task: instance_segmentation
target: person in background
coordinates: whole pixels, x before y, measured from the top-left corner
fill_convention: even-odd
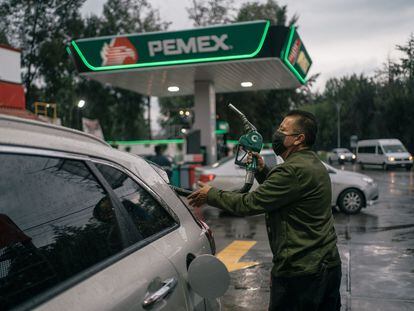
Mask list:
[[[163,155],[162,145],[156,145],[154,149],[155,153],[155,156],[151,157],[151,161],[162,167],[170,167],[172,163],[171,162],[167,157]]]

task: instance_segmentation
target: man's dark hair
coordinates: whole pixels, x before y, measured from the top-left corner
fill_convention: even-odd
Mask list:
[[[305,145],[309,147],[311,147],[314,145],[318,128],[317,123],[315,116],[311,113],[306,111],[298,110],[291,110],[285,117],[292,116],[296,118],[296,122],[297,129],[301,132],[305,134]]]
[[[162,155],[162,146],[160,145],[156,145],[154,148],[155,154],[158,155]]]

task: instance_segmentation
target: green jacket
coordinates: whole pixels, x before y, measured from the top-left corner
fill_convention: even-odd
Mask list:
[[[328,172],[315,153],[307,149],[290,154],[284,163],[276,166],[270,170],[266,168],[255,176],[260,184],[256,190],[243,194],[211,188],[208,194],[207,204],[241,216],[265,213],[267,230],[274,263],[272,274],[276,276],[296,276],[317,273],[323,262],[330,268],[341,264],[340,257],[336,245],[337,241],[331,207],[331,184]]]

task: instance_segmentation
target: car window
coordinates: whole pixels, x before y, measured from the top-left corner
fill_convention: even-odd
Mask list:
[[[0,154],[0,229],[0,310],[11,308],[27,300],[72,277],[82,271],[121,251],[125,245],[114,212],[111,201],[107,194],[87,167],[83,161],[26,155]]]
[[[265,154],[267,155],[262,155],[265,163],[267,167],[271,168],[277,165],[277,160],[275,155],[271,154]]]
[[[162,231],[175,226],[177,224],[168,212],[161,206],[159,202],[136,182],[123,172],[108,165],[96,163],[96,166],[111,186],[114,191],[131,217],[140,234],[145,238],[149,237]]]
[[[382,146],[383,148],[385,153],[394,153],[407,152],[407,151],[403,145],[384,145]]]
[[[376,147],[374,146],[362,146],[358,147],[358,153],[368,153],[375,154],[376,152]]]

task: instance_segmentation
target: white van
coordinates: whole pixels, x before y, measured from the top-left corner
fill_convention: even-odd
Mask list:
[[[406,149],[400,140],[396,139],[374,139],[372,140],[366,140],[358,141],[357,146],[357,161],[363,170],[365,164],[374,165],[381,165],[385,170],[391,167],[405,167],[409,172],[413,165],[413,158],[409,152]]]

